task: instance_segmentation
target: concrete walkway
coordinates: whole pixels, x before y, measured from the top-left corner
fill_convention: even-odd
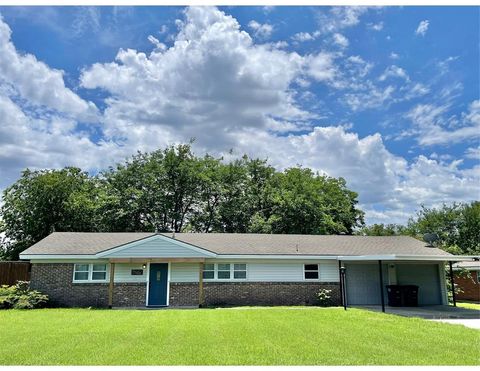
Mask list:
[[[387,306],[385,312],[389,314],[393,314],[408,317],[417,317],[427,319],[475,319],[480,321],[480,310],[471,309],[442,305],[433,305],[431,306],[409,307],[391,307]],[[356,306],[359,308],[379,312],[383,311],[380,305],[369,305],[367,306]]]
[[[471,328],[480,330],[480,319],[435,319],[430,321],[442,322],[452,324],[462,325]]]

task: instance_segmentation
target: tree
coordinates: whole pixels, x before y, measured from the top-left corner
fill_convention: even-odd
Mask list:
[[[404,235],[408,232],[406,227],[402,225],[396,224],[375,224],[368,226],[366,226],[360,229],[355,233],[356,235],[377,236],[391,236]]]
[[[190,143],[148,153],[139,153],[123,164],[117,164],[117,166],[102,174],[102,178],[106,191],[106,197],[104,207],[104,228],[109,230],[126,231],[158,231],[163,232],[172,231],[179,232],[183,230],[196,207],[200,201],[202,187],[206,179],[202,174],[204,163],[192,153]]]
[[[296,167],[288,169],[281,173],[275,173],[266,189],[266,203],[271,205],[260,213],[254,214],[251,226],[251,230],[262,232],[270,231],[274,233],[325,234],[333,234],[338,233],[351,234],[354,228],[363,224],[363,213],[356,208],[357,200],[357,194],[347,189],[345,181],[341,178],[337,179],[319,175],[307,168]]]
[[[342,233],[351,234],[356,227],[363,225],[363,212],[357,208],[357,194],[349,190],[344,179],[321,176],[306,168],[291,168],[279,173],[264,159],[253,159],[246,156],[228,161],[207,155],[200,157],[193,154],[190,143],[173,146],[148,153],[139,153],[94,177],[76,168],[67,168],[60,170],[25,171],[20,179],[4,192],[0,218],[0,232],[5,231],[5,237],[0,242],[4,258],[16,258],[21,251],[54,231],[130,231],[167,232],[171,231],[214,232],[302,233],[323,234]]]
[[[444,204],[439,208],[429,208],[422,206],[421,210],[417,212],[416,218],[410,218],[407,228],[410,235],[422,239],[425,233],[435,233],[439,238],[435,244],[449,252],[456,254],[471,254],[478,255],[480,252],[480,201],[474,201],[469,204],[455,203],[448,205]]]
[[[1,254],[3,259],[17,259],[20,252],[45,237],[53,231],[89,231],[96,230],[95,222],[96,194],[96,181],[78,168],[69,167],[59,170],[47,170],[33,171],[26,169],[22,174],[21,178],[3,192],[3,204],[0,209],[0,217],[2,221],[1,230],[5,235],[2,244]]]

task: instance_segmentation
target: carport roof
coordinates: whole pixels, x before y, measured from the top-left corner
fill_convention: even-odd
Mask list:
[[[354,256],[395,255],[431,257],[439,258],[442,256],[447,257],[451,255],[437,248],[429,247],[426,243],[407,236],[358,236],[336,235],[297,235],[275,234],[246,234],[224,233],[178,233],[174,236],[170,233],[165,233],[161,236],[171,238],[201,248],[220,255],[277,255],[300,256],[310,255],[315,256]],[[120,246],[156,235],[155,233],[92,233],[70,232],[54,232],[45,238],[24,251],[21,255],[93,255]]]

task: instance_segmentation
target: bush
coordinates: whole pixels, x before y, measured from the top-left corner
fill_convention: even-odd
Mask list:
[[[330,293],[331,295],[332,290],[325,289],[321,289],[316,295],[317,300],[320,306],[327,306],[331,304],[331,298]]]
[[[23,281],[18,281],[17,284],[10,286],[4,285],[0,286],[0,309],[29,309],[40,308],[46,305],[48,301],[48,296],[43,294],[38,291],[32,290],[29,289],[29,282]]]

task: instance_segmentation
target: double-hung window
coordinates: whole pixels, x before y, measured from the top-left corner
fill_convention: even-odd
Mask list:
[[[233,278],[236,279],[246,279],[246,264],[234,264]]]
[[[74,275],[74,281],[88,281],[89,279],[89,264],[75,264]]]
[[[230,279],[231,275],[230,268],[231,270],[231,265],[229,264],[217,264],[217,278],[220,279]]]
[[[319,265],[317,264],[305,264],[304,267],[304,279],[307,280],[318,280],[319,278]]]
[[[203,275],[203,279],[214,279],[215,277],[215,264],[205,264],[204,266]]]
[[[106,281],[107,277],[107,264],[87,264],[83,263],[81,264],[74,264],[74,271],[73,282],[102,282]]]
[[[203,279],[208,280],[245,280],[247,277],[247,264],[243,263],[210,263],[204,265],[203,275]]]

